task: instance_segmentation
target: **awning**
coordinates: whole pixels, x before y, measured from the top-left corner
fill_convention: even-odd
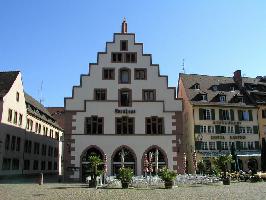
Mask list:
[[[259,153],[245,153],[243,154],[242,152],[241,154],[237,154],[237,157],[261,157],[261,154]]]

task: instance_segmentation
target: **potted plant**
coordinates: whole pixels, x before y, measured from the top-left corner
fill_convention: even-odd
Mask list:
[[[91,177],[91,179],[89,183],[89,187],[97,187],[97,176],[99,176],[103,173],[102,172],[101,170],[98,170],[98,167],[101,163],[102,165],[102,159],[101,161],[100,157],[95,154],[91,154],[93,155],[89,156],[89,166],[90,170],[88,171],[91,173],[89,173]]]
[[[204,175],[206,171],[206,167],[203,160],[202,160],[198,162],[197,165],[198,170],[199,174],[203,175],[202,174]]]
[[[171,189],[173,186],[173,181],[176,177],[177,176],[176,172],[172,171],[165,167],[160,171],[159,176],[162,180],[163,180],[165,184],[165,188],[167,189]]]
[[[218,170],[219,169],[222,173],[221,172],[222,176],[222,180],[224,185],[230,185],[230,177],[227,173],[227,167],[230,162],[231,164],[232,158],[232,156],[230,155],[224,155],[214,158],[214,164]]]
[[[133,170],[130,168],[125,168],[123,167],[119,169],[119,173],[117,177],[121,182],[122,186],[123,189],[127,189],[129,187],[129,183],[131,182],[133,175]]]

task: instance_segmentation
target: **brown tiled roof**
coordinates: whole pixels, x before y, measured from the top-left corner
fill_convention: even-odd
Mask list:
[[[62,126],[61,128],[56,121],[52,116],[48,110],[40,103],[28,94],[25,91],[24,96],[25,94],[25,99],[27,107],[27,111],[32,115],[33,115],[42,120],[62,130]]]
[[[243,94],[242,93],[235,82],[234,83],[233,77],[215,76],[202,75],[194,74],[185,74],[181,73],[180,78],[185,88],[186,94],[193,105],[208,105],[231,106],[252,106],[248,100],[247,97],[244,97],[246,101],[245,103],[237,102],[233,102],[233,99],[237,96],[242,96]],[[208,100],[206,101],[201,101],[197,99],[197,95],[202,94],[206,92]],[[225,95],[226,97],[226,101],[224,102],[220,102],[216,100],[219,99],[219,95]],[[193,85],[197,83],[200,85],[200,89],[192,89]],[[247,78],[243,78],[244,83],[245,82],[252,82],[252,80]],[[212,86],[216,86],[217,90],[213,89],[214,87]],[[234,90],[231,90],[233,86]]]
[[[11,71],[7,72],[0,72],[0,97],[4,97],[9,91],[17,77],[19,73],[19,71]]]

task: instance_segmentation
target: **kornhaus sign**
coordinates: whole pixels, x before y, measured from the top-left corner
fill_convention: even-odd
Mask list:
[[[115,109],[115,113],[120,114],[135,114],[135,112],[136,114],[135,109]]]

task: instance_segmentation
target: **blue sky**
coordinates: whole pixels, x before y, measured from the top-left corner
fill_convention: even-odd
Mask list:
[[[231,76],[236,69],[241,69],[244,75],[252,77],[259,75],[266,75],[266,1],[246,0],[206,0],[146,1],[136,0],[132,1],[122,0],[105,1],[101,0],[94,1],[82,0],[0,0],[0,71],[19,70],[23,73],[23,81],[25,90],[35,98],[40,99],[41,82],[43,81],[43,97],[45,106],[63,106],[63,98],[71,95],[72,86],[79,84],[80,74],[88,73],[88,63],[96,61],[98,51],[104,51],[106,41],[112,41],[113,33],[120,32],[123,17],[127,17],[128,31],[136,33],[136,42],[144,42],[144,52],[153,54],[153,63],[160,64],[161,74],[169,76],[169,86],[176,86],[179,72],[181,72],[182,59],[185,59],[185,73],[192,73],[214,75]]]

